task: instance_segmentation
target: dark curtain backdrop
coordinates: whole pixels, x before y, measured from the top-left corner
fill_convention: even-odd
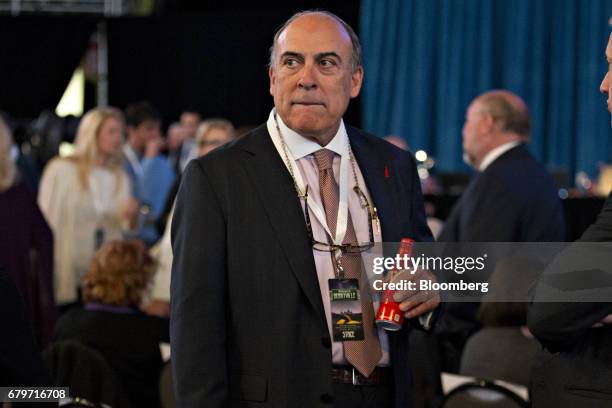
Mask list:
[[[123,108],[129,103],[144,99],[151,99],[161,111],[167,124],[177,119],[180,111],[188,107],[198,109],[204,117],[217,116],[227,117],[238,125],[258,124],[265,120],[272,106],[267,73],[268,51],[274,31],[292,14],[300,10],[324,7],[336,13],[358,30],[360,2],[351,0],[328,3],[310,0],[297,0],[283,4],[268,3],[208,2],[183,0],[168,3],[162,16],[142,18],[112,18],[107,20],[109,55],[109,98],[112,105]],[[43,109],[55,109],[75,69],[79,63],[100,18],[44,16],[0,16],[0,109],[15,118],[28,119],[37,117]],[[360,101],[355,100],[346,115],[347,123],[361,125]],[[86,82],[86,110],[95,105],[95,86]]]
[[[257,125],[266,120],[273,103],[270,93],[267,69],[268,51],[275,30],[296,11],[318,5],[311,1],[302,4],[287,6],[265,6],[230,10],[219,8],[203,12],[184,14],[178,13],[155,18],[140,19],[134,18],[108,20],[109,49],[109,96],[111,104],[124,108],[126,104],[142,99],[150,99],[162,112],[167,123],[176,120],[182,110],[188,107],[196,108],[205,117],[226,117],[238,125]],[[338,2],[335,7],[329,7],[356,28],[359,21],[359,2]],[[353,102],[346,116],[347,123],[361,125],[359,100]]]
[[[429,0],[361,0],[361,38],[363,43],[366,73],[362,99],[364,128],[379,135],[396,134],[403,136],[413,149],[423,148],[436,158],[438,168],[444,170],[462,170],[468,167],[462,163],[461,131],[467,106],[477,94],[493,88],[506,88],[522,96],[530,107],[533,123],[531,149],[549,168],[564,168],[572,174],[582,170],[596,176],[598,162],[611,162],[610,114],[606,112],[605,97],[599,94],[599,85],[607,69],[604,53],[609,33],[608,20],[612,14],[612,0]]]
[[[35,118],[43,109],[56,107],[74,71],[79,64],[87,46],[91,34],[95,29],[97,20],[88,18],[50,17],[13,17],[1,16],[0,21],[0,109],[17,118]]]

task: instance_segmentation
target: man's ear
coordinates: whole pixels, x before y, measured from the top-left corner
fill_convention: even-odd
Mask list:
[[[363,67],[359,66],[351,75],[351,90],[350,94],[351,98],[355,98],[359,95],[362,84],[364,72]]]
[[[269,91],[272,96],[274,96],[274,89],[276,77],[276,75],[273,67],[271,67],[270,66],[268,74],[269,72],[270,86]]]
[[[485,112],[481,114],[480,127],[484,134],[485,133],[489,133],[493,131],[495,126],[495,121],[493,117],[490,113],[486,112]]]

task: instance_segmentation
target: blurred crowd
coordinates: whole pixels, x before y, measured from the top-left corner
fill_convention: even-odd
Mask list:
[[[190,161],[236,138],[236,130],[229,120],[217,118],[202,119],[197,111],[189,110],[182,113],[178,121],[169,125],[165,137],[162,131],[163,118],[151,103],[144,101],[127,106],[124,111],[111,107],[98,107],[87,112],[78,123],[72,144],[63,144],[72,122],[46,124],[45,138],[33,137],[24,144],[20,133],[23,129],[10,129],[10,119],[0,117],[0,266],[0,272],[10,277],[24,302],[23,309],[27,321],[31,322],[37,349],[45,351],[46,364],[53,366],[54,375],[63,375],[60,364],[71,351],[70,339],[102,352],[127,390],[125,394],[133,406],[159,406],[158,380],[162,365],[159,343],[169,342],[168,327],[172,252],[170,244],[170,219],[181,176]]]

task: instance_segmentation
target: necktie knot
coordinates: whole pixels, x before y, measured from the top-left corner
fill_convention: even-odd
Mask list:
[[[336,154],[336,153],[328,149],[321,149],[313,153],[314,157],[320,171],[324,171],[332,168],[333,160]]]

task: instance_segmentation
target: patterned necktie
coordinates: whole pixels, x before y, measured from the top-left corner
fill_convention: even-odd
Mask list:
[[[367,288],[367,282],[359,282],[363,315],[364,335],[364,340],[356,341],[348,341],[343,343],[345,359],[362,374],[367,377],[371,374],[382,357],[382,353],[376,329],[374,323],[373,306],[368,296],[363,296]],[[320,192],[329,230],[335,237],[339,202],[339,188],[334,177],[332,165],[335,153],[327,149],[321,149],[313,153],[319,169]],[[342,256],[345,278],[352,278],[360,280],[362,259],[360,253],[347,253]],[[347,228],[343,243],[358,244],[350,213],[348,213]]]

